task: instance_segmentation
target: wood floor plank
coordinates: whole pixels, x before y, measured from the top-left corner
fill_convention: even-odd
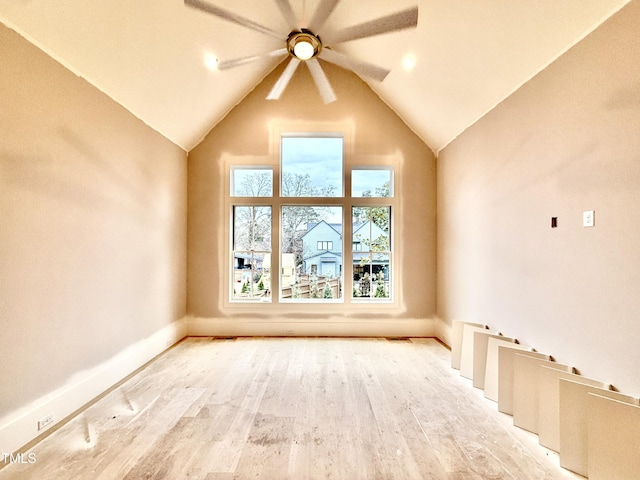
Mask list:
[[[162,441],[166,431],[170,431],[178,422],[181,416],[202,393],[201,389],[184,389],[175,396],[164,406],[154,404],[139,413],[131,422],[142,423],[146,425],[137,433],[127,449],[121,450],[112,462],[99,475],[94,477],[98,480],[108,480],[116,478],[126,478],[132,469],[150,455],[152,456],[151,461],[165,455],[166,449],[162,448]],[[134,478],[144,478],[138,476]]]
[[[31,449],[38,461],[34,464],[10,465],[0,469],[0,479],[86,480],[90,479],[165,479],[234,480],[251,478],[309,480],[341,478],[349,480],[408,479],[549,479],[572,478],[547,451],[519,433],[478,390],[449,367],[451,353],[433,339],[402,340],[335,338],[242,338],[230,340],[191,337],[177,345]]]
[[[287,468],[292,442],[294,417],[278,417],[271,415],[265,415],[258,413],[255,418],[246,443],[235,471],[241,478],[286,478]]]

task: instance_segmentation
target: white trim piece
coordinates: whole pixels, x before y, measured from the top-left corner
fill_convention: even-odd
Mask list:
[[[263,320],[250,315],[240,318],[213,318],[187,317],[187,336],[207,336],[224,337],[247,336],[289,336],[293,337],[312,336],[391,337],[435,337],[435,320],[430,318],[420,319],[409,319],[385,318],[382,313],[379,319],[371,319],[370,315],[359,318],[346,316],[334,317],[330,315],[319,319],[290,317],[279,320]]]
[[[590,480],[619,480],[636,479],[640,470],[640,415],[640,407],[591,393],[588,393],[589,418],[588,427],[588,471]]]
[[[506,342],[515,343],[515,339],[488,332],[480,331],[475,331],[474,336],[473,365],[473,386],[480,389],[484,389],[485,385],[487,360],[488,356],[488,342],[492,339],[498,339]]]
[[[537,434],[539,431],[539,400],[541,367],[544,366],[572,373],[574,372],[574,368],[570,366],[561,364],[551,361],[534,358],[517,352],[514,359],[513,419],[514,425],[518,427]]]
[[[499,352],[499,347],[502,346],[518,350],[533,351],[531,347],[513,342],[505,337],[494,338],[490,337],[488,339],[484,387],[484,395],[487,399],[498,402],[499,368],[498,356]]]
[[[634,405],[640,405],[638,398],[610,390],[606,390],[570,380],[559,378],[559,402],[560,466],[588,478],[588,428],[589,418],[592,413],[589,409],[589,394],[594,393],[598,395]]]
[[[481,328],[489,328],[481,323],[466,322],[454,319],[452,322],[451,331],[451,341],[450,345],[451,349],[451,367],[459,370],[460,368],[462,353],[463,336],[464,326],[468,325]]]
[[[513,415],[514,389],[514,367],[516,354],[524,354],[535,358],[549,360],[550,356],[542,353],[520,350],[511,346],[499,346],[498,361],[499,365],[498,370],[498,410],[503,413]]]
[[[539,374],[539,392],[538,405],[539,409],[538,418],[538,435],[540,445],[556,452],[560,451],[560,398],[559,383],[560,379],[566,379],[607,390],[612,386],[601,381],[581,376],[577,374],[564,372],[542,365]]]
[[[473,369],[474,355],[474,336],[476,332],[496,334],[498,332],[491,332],[484,326],[477,327],[466,323],[463,328],[462,344],[460,362],[460,375],[469,379],[473,379],[474,367]]]

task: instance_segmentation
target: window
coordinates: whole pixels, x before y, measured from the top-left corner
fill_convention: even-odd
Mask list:
[[[328,137],[290,136],[282,136],[281,143],[281,180],[282,184],[281,197],[343,197],[343,138],[335,136]]]
[[[271,261],[271,218],[272,214],[270,206],[233,206],[233,245],[232,252],[233,258],[232,295],[234,300],[257,300],[270,301],[271,295],[270,285]]]
[[[269,168],[232,167],[231,172],[231,188],[232,196],[247,197],[271,197],[273,194],[273,170]]]
[[[353,289],[352,294],[353,298],[386,299],[390,298],[390,264],[391,256],[390,231],[391,209],[387,206],[379,207],[353,207],[352,212],[352,221],[354,242],[353,255]]]
[[[368,169],[361,168],[352,170],[352,188],[351,197],[393,197],[392,181],[393,171],[388,168]]]
[[[333,242],[331,241],[319,241],[317,244],[317,250],[333,250]]]
[[[341,277],[343,258],[342,251],[342,207],[298,205],[300,206],[282,206],[281,237],[281,263],[290,267],[281,275],[281,297],[283,301],[299,299],[338,299],[342,297],[342,281]],[[319,240],[332,236],[336,241]]]
[[[341,134],[296,134],[281,134],[279,165],[265,157],[265,165],[230,165],[231,237],[232,278],[229,299],[234,302],[256,302],[293,303],[297,302],[342,303],[370,302],[391,299],[392,285],[391,211],[393,204],[393,168],[389,166],[349,166],[344,157],[344,140]],[[277,248],[279,254],[272,259],[272,251]],[[351,244],[352,253],[343,252]],[[349,294],[345,296],[342,289],[347,286]],[[272,297],[272,286],[278,294]]]

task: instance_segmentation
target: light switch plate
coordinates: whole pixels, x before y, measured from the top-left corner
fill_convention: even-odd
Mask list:
[[[592,209],[591,211],[584,211],[583,214],[583,227],[593,227],[595,223],[595,213]]]

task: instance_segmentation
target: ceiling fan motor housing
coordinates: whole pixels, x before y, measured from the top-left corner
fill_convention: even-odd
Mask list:
[[[299,59],[300,60],[308,60],[317,56],[322,51],[322,43],[320,38],[307,29],[301,29],[301,31],[294,31],[289,34],[286,42],[288,51],[291,56]]]

